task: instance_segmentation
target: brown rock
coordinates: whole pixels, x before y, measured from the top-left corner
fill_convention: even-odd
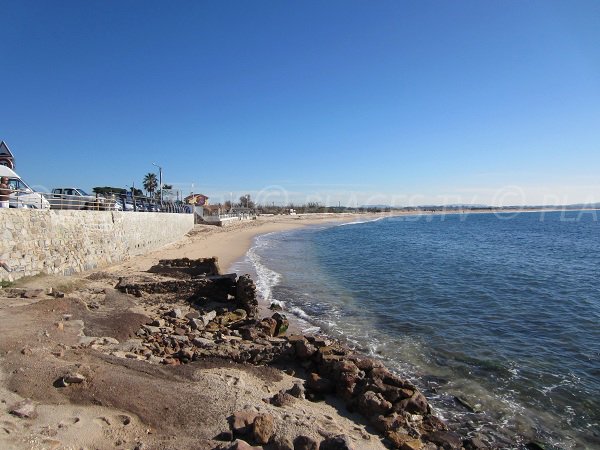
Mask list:
[[[240,435],[244,435],[250,432],[252,428],[254,421],[258,415],[258,413],[253,411],[247,410],[237,411],[231,416],[230,421],[231,428],[234,434]]]
[[[446,449],[460,449],[463,444],[460,436],[456,433],[449,431],[434,431],[423,436],[424,439]]]
[[[316,393],[322,394],[326,394],[333,393],[335,389],[335,386],[331,380],[322,377],[315,373],[311,373],[307,380],[307,388],[311,390]]]
[[[420,450],[423,446],[421,441],[405,433],[391,431],[386,434],[386,437],[392,442],[393,448],[405,450],[413,449],[416,450]]]
[[[275,431],[273,416],[266,414],[259,414],[255,419],[253,423],[253,436],[256,441],[261,444],[266,444],[270,441],[274,434],[274,429]]]
[[[276,326],[277,328],[277,323],[275,319],[271,318],[265,318],[260,321],[260,322],[258,326],[262,330],[269,336],[275,336]]]
[[[273,450],[294,450],[294,448],[293,444],[291,440],[283,436],[275,436],[271,443]]]
[[[287,331],[289,327],[289,322],[285,315],[284,315],[280,313],[275,313],[272,317],[276,322],[276,327],[274,336],[279,336],[284,335]]]
[[[372,391],[366,391],[359,397],[358,402],[358,408],[361,413],[367,417],[374,416],[382,415],[386,415],[392,408],[392,404],[386,400],[380,393],[376,393]]]
[[[303,385],[298,382],[294,384],[295,385],[286,392],[296,398],[304,399],[305,397],[305,389]]]
[[[428,411],[428,404],[426,399],[420,392],[416,391],[411,398],[405,399],[401,401],[394,406],[394,409],[399,412],[402,411],[406,411],[413,414],[420,414],[425,415]]]
[[[294,439],[294,450],[318,450],[318,444],[315,440],[308,436],[300,435]]]
[[[238,439],[234,443],[230,448],[229,446],[229,450],[262,450],[262,447],[254,446],[252,446],[246,442]]]
[[[307,341],[308,340],[302,339],[304,340],[299,340],[295,342],[295,349],[297,357],[301,359],[307,359],[311,357],[318,350],[314,346]]]
[[[295,400],[295,397],[283,391],[281,391],[276,394],[270,399],[270,403],[274,405],[275,406],[280,407],[289,406],[293,404]]]
[[[327,438],[321,442],[319,446],[319,450],[353,450],[353,448],[348,437],[344,435],[340,435],[336,436]]]

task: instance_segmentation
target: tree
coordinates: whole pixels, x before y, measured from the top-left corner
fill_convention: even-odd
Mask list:
[[[144,188],[149,194],[151,197],[156,190],[158,186],[158,181],[155,173],[147,173],[144,178],[143,180],[143,184]]]
[[[97,194],[104,195],[121,194],[126,192],[126,189],[115,187],[111,187],[107,186],[101,187],[93,187],[92,191]]]
[[[240,201],[240,205],[243,207],[250,208],[254,208],[255,206],[255,204],[251,199],[250,193],[245,195],[240,197],[239,199]]]

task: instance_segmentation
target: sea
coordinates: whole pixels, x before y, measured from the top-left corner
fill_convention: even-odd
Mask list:
[[[521,448],[534,441],[546,449],[600,449],[600,211],[546,211],[517,213],[408,215],[344,223],[331,223],[258,236],[246,256],[232,267],[236,272],[252,274],[263,302],[281,304],[286,314],[307,332],[328,334],[365,353],[381,359],[393,370],[414,382],[427,396],[436,414],[464,435],[476,435],[501,448]]]

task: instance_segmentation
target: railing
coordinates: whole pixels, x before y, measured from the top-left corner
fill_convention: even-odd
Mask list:
[[[113,196],[105,197],[98,194],[85,196],[80,195],[37,192],[29,190],[12,190],[9,199],[9,208],[51,209],[60,209],[106,211],[158,212],[179,213],[193,213],[191,205],[184,205],[179,202],[163,201],[162,205],[155,200],[144,197]]]

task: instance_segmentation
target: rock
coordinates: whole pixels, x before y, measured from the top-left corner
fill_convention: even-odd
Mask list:
[[[62,377],[63,380],[67,385],[72,384],[78,384],[83,382],[87,379],[86,378],[85,376],[79,373],[75,372],[72,372],[67,374]]]
[[[416,391],[411,398],[405,399],[396,404],[394,408],[398,412],[402,411],[406,411],[412,414],[420,414],[425,415],[428,411],[428,404],[426,399],[420,392]]]
[[[192,312],[188,312],[185,316],[185,318],[190,319],[197,319],[201,316],[200,315],[198,311],[190,311]]]
[[[186,330],[180,327],[175,327],[174,329],[174,333],[179,336],[185,336],[187,332]]]
[[[331,380],[324,378],[319,375],[315,373],[311,373],[308,378],[306,384],[308,389],[316,393],[322,394],[326,394],[333,393],[335,389],[335,386]]]
[[[183,314],[181,310],[182,309],[176,308],[174,309],[173,309],[167,313],[168,316],[174,318],[179,319],[183,318]]]
[[[214,341],[212,340],[199,337],[195,337],[197,338],[192,339],[192,344],[193,344],[198,347],[206,348],[208,347],[212,347],[216,345]]]
[[[296,354],[299,359],[307,359],[311,357],[315,354],[317,350],[316,347],[309,343],[307,340],[303,339],[304,340],[299,340],[295,342],[295,348]]]
[[[295,400],[295,397],[285,392],[281,391],[276,394],[270,399],[270,403],[274,405],[275,406],[280,407],[289,406],[293,404]]]
[[[39,297],[40,295],[44,293],[44,289],[28,289],[20,295],[23,298],[31,299]]]
[[[160,318],[151,322],[150,325],[156,327],[164,327],[165,325],[165,320]]]
[[[286,437],[282,436],[275,436],[272,441],[271,445],[273,448],[273,450],[294,450],[294,446],[291,440]]]
[[[275,319],[271,318],[264,318],[259,322],[258,327],[262,330],[269,336],[275,336],[275,332],[277,327],[277,322]]]
[[[244,435],[249,433],[252,429],[253,423],[259,413],[253,411],[247,410],[242,411],[238,411],[233,414],[230,419],[230,424],[232,431],[235,435]]]
[[[419,450],[423,447],[423,443],[419,440],[405,433],[392,431],[387,433],[386,432],[386,437],[392,442],[393,448],[404,450]]]
[[[161,330],[159,327],[147,325],[144,325],[143,329],[149,333],[152,334],[157,334],[161,332]]]
[[[476,436],[471,438],[470,438],[463,441],[463,447],[467,450],[483,450],[488,448],[481,438],[480,438]]]
[[[262,447],[254,446],[252,446],[246,442],[238,439],[235,442],[230,448],[229,446],[229,450],[262,450]]]
[[[396,431],[403,426],[403,419],[396,415],[386,416],[380,415],[375,418],[370,419],[373,425],[379,432],[384,434],[391,431]]]
[[[9,413],[18,417],[27,419],[32,418],[38,417],[37,416],[36,408],[34,404],[30,399],[27,399],[21,402],[20,402],[10,409]]]
[[[426,432],[429,432],[441,430],[444,431],[448,429],[447,425],[443,421],[437,417],[433,415],[427,415],[424,419],[422,424],[423,428]]]
[[[278,303],[272,302],[270,306],[269,307],[270,310],[277,311],[281,311],[283,310],[282,306]]]
[[[294,450],[318,450],[318,444],[315,440],[308,436],[300,435],[294,439]]]
[[[326,438],[325,440],[321,442],[319,446],[319,450],[353,450],[353,448],[348,437],[344,435],[338,435],[338,436]]]
[[[190,318],[188,324],[192,330],[201,330],[205,328],[206,324],[201,319],[197,318]]]
[[[200,316],[199,315],[199,319],[203,322],[205,326],[208,325],[209,322],[215,319],[217,314],[214,310]]]
[[[424,439],[446,449],[459,449],[463,446],[462,440],[458,434],[450,431],[434,431],[423,436]]]
[[[266,414],[259,414],[255,419],[253,425],[253,436],[256,441],[261,444],[267,444],[271,439],[275,431],[273,416]]]
[[[299,382],[295,383],[294,383],[293,387],[286,392],[296,398],[303,399],[305,398],[305,389],[303,385]]]
[[[481,412],[475,407],[467,400],[461,397],[455,395],[454,399],[457,403],[466,408],[466,409],[471,412],[478,413]]]
[[[364,416],[368,417],[382,415],[386,415],[392,408],[392,404],[386,400],[380,393],[376,393],[372,391],[365,391],[358,399],[358,409]]]

